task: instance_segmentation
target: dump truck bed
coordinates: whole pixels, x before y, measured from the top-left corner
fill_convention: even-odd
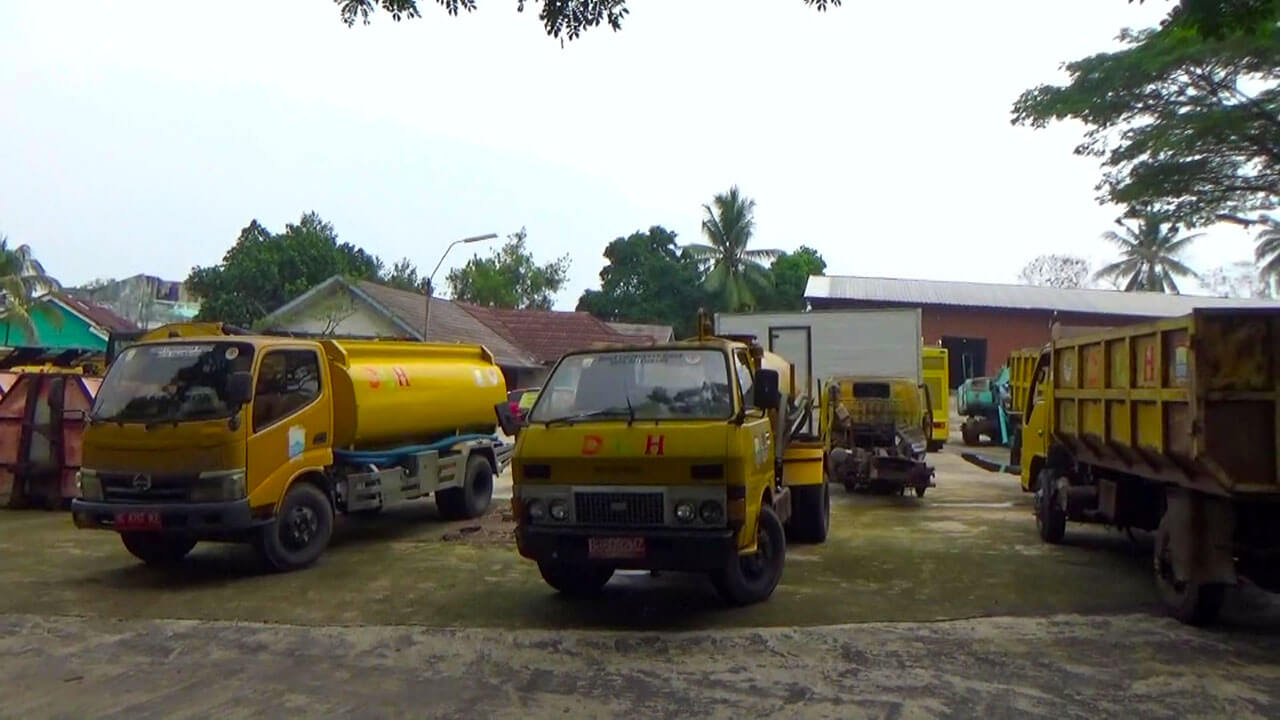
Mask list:
[[[1026,348],[1011,352],[1006,363],[1009,369],[1009,383],[1011,399],[1011,410],[1016,413],[1023,413],[1027,409],[1031,389],[1035,380],[1035,369],[1042,351],[1036,348]]]
[[[1280,405],[1280,310],[1247,309],[1243,310],[1198,310],[1184,317],[1054,341],[1050,349],[1053,366],[1053,435],[1082,461],[1212,494],[1280,494],[1277,446]]]

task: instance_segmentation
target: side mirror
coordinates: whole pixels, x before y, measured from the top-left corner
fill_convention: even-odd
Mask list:
[[[509,402],[504,401],[496,404],[494,407],[499,426],[505,435],[515,437],[526,424],[522,418],[513,411]]]
[[[762,369],[757,371],[754,382],[753,391],[753,406],[767,410],[776,410],[779,406],[781,401],[780,390],[780,378],[777,371],[768,369]]]
[[[253,377],[251,373],[246,371],[239,371],[231,374],[228,381],[227,391],[228,395],[228,404],[234,407],[238,407],[248,404],[253,398]]]

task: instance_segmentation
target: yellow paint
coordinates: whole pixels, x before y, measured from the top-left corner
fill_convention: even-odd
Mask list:
[[[922,352],[923,381],[929,389],[929,398],[932,410],[932,428],[931,439],[938,444],[945,443],[949,437],[949,419],[950,415],[949,402],[949,352],[945,347],[931,346],[924,346]]]

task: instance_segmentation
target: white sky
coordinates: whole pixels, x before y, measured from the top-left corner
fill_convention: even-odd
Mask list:
[[[1081,133],[1075,125],[1036,131],[1009,125],[1010,106],[1023,89],[1062,79],[1059,63],[1109,48],[1119,28],[1154,25],[1170,6],[1167,0],[1132,5],[1124,0],[847,2],[822,15],[794,0],[634,0],[622,33],[598,29],[564,47],[544,34],[534,12],[515,13],[515,0],[481,0],[479,12],[454,19],[422,0],[423,19],[397,24],[381,13],[370,27],[346,28],[330,0],[78,1],[0,0],[0,233],[28,245],[64,285],[143,272],[182,280],[193,265],[215,264],[252,217],[277,230],[312,209],[334,224],[342,238],[392,261],[406,255],[429,270],[452,238],[525,227],[538,260],[571,254],[572,275],[556,306],[571,310],[583,289],[597,285],[604,245],[617,236],[660,223],[695,243],[704,202],[735,183],[758,201],[756,247],[814,246],[828,259],[828,273],[1013,282],[1024,263],[1040,253],[1065,252],[1104,262],[1112,252],[1099,238],[1120,211],[1094,203],[1097,164],[1070,154]],[[1251,257],[1250,233],[1230,226],[1213,231],[1188,257],[1200,269]],[[457,247],[438,277],[470,255]]]

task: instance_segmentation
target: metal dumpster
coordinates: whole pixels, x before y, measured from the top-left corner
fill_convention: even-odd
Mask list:
[[[0,508],[42,507],[58,509],[76,495],[75,476],[81,464],[81,442],[87,417],[101,380],[77,373],[50,371],[18,374],[0,402]]]

